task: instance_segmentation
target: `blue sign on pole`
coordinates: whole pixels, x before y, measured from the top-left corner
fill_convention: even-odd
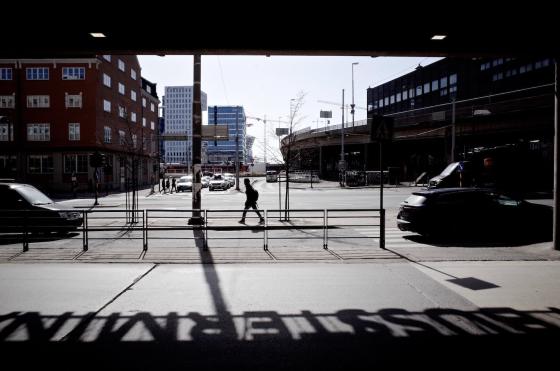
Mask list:
[[[458,165],[458,172],[461,173],[464,171],[464,165],[463,161],[460,161]]]

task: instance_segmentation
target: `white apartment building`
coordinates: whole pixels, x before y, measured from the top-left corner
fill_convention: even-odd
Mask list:
[[[193,115],[192,109],[193,103],[193,86],[170,86],[165,88],[164,111],[165,125],[164,134],[187,135],[188,141],[164,141],[164,159],[166,163],[178,163],[185,164],[189,166],[192,164],[192,137]],[[201,98],[202,112],[207,110],[207,94],[201,91]]]

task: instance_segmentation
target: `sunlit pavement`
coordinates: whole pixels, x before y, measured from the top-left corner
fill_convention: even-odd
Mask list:
[[[197,367],[207,369],[248,365],[260,369],[311,369],[370,368],[375,365],[416,364],[421,357],[427,357],[436,369],[462,358],[461,365],[475,365],[474,353],[489,365],[542,364],[550,359],[560,325],[560,294],[557,283],[560,278],[560,262],[518,262],[428,263],[422,265],[394,261],[363,264],[229,264],[225,265],[81,264],[0,264],[0,347],[3,351],[3,364],[24,368],[39,365],[67,369],[80,363],[80,368],[133,369]]]

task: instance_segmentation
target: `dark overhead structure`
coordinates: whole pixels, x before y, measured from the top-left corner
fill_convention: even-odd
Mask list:
[[[0,49],[0,59],[76,57],[106,54],[120,55],[127,54],[172,55],[177,54],[200,55],[240,55],[381,56],[501,57],[548,57],[556,60],[560,52],[560,44],[557,39],[557,14],[552,5],[540,4],[513,5],[470,2],[456,7],[445,4],[432,5],[423,3],[411,4],[355,6],[342,22],[337,19],[342,15],[333,7],[302,9],[302,5],[278,7],[269,12],[259,14],[257,9],[249,10],[237,5],[231,9],[203,9],[197,5],[189,6],[187,13],[182,12],[157,14],[158,25],[136,16],[127,6],[120,8],[98,6],[85,19],[72,9],[63,12],[53,10],[29,18],[24,18],[28,13],[24,8],[14,12],[9,6],[3,9],[3,29],[7,30]],[[555,133],[555,215],[560,205],[557,190],[560,177],[559,164],[558,137]],[[560,248],[560,227],[555,218],[554,248]],[[558,132],[557,115],[557,91],[555,87],[555,131]],[[235,27],[224,28],[232,18],[236,20]],[[101,37],[94,37],[90,32],[102,33]]]

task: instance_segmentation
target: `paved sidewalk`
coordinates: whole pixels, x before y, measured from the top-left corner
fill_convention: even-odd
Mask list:
[[[0,264],[0,345],[3,366],[7,368],[104,369],[135,370],[248,368],[258,370],[324,370],[388,368],[402,366],[415,367],[425,363],[432,369],[446,369],[458,362],[465,367],[476,367],[482,363],[488,367],[531,366],[538,370],[555,360],[560,324],[559,262],[453,264],[419,266],[405,262],[379,262],[366,264],[240,264],[218,265],[90,264]]]

